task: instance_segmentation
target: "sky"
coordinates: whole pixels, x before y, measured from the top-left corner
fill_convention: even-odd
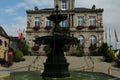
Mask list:
[[[38,9],[49,8],[53,8],[54,2],[54,0],[0,0],[0,26],[2,26],[7,33],[8,35],[13,36],[17,36],[19,29],[22,31],[22,30],[26,29],[26,23],[27,17],[26,10],[30,9],[34,9],[34,6],[38,6],[40,8]],[[116,29],[117,34],[119,41],[120,41],[120,22],[119,18],[120,20],[120,14],[119,16],[120,12],[119,6],[120,4],[120,0],[75,0],[75,7],[80,7],[91,8],[94,3],[96,6],[96,8],[102,8],[104,9],[103,16],[103,23],[104,29],[107,33],[108,37],[108,42],[107,40],[108,44],[110,41],[109,36],[109,32],[111,36],[111,44],[112,44],[114,48],[115,46],[115,40],[114,33],[114,29]],[[120,44],[120,42],[119,43],[118,41],[118,47]]]

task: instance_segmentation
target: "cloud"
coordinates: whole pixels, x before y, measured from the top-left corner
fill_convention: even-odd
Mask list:
[[[4,27],[6,32],[7,32],[8,35],[17,36],[19,29],[22,31],[26,28],[26,18],[22,16],[19,16],[14,19],[14,23],[12,23],[9,25],[6,24],[2,26]]]
[[[5,13],[9,14],[13,14],[15,11],[15,9],[13,8],[7,8],[3,11],[5,11]]]

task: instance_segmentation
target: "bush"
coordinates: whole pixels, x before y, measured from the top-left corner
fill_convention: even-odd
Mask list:
[[[80,57],[84,56],[84,50],[83,46],[78,45],[75,51],[74,52],[75,55]]]
[[[99,49],[98,50],[99,55],[101,55],[105,57],[109,56],[107,55],[108,45],[107,43],[103,43]]]
[[[21,50],[17,49],[15,52],[15,57],[14,61],[17,62],[21,61],[21,60],[23,56],[23,54]]]
[[[19,48],[23,53],[25,55],[31,55],[31,52],[29,51],[29,47],[26,43],[25,41],[21,41],[20,47]]]
[[[107,51],[108,56],[113,62],[115,59],[115,52],[111,49],[109,48]]]

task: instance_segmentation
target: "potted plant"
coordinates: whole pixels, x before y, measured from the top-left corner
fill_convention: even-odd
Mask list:
[[[91,25],[87,28],[91,29],[95,29],[97,27],[92,25]]]
[[[40,28],[40,26],[35,26],[32,28],[36,31],[38,31]]]
[[[86,27],[83,26],[77,26],[76,29],[78,30],[80,30]]]
[[[32,50],[37,51],[38,51],[40,47],[36,45],[32,47]]]
[[[96,50],[97,46],[96,48],[96,44],[92,45],[92,43],[89,48],[89,50],[93,51]]]

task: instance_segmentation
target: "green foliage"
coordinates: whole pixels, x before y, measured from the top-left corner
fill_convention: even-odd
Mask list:
[[[84,50],[83,46],[78,45],[75,51],[74,52],[75,55],[80,57],[84,56]]]
[[[108,44],[107,43],[103,43],[100,48],[99,47],[98,53],[105,57],[109,56],[108,55],[107,52],[108,48]]]
[[[51,50],[50,46],[49,45],[45,45],[43,49],[47,55],[48,54],[49,54]]]
[[[109,48],[107,51],[108,56],[112,61],[115,60],[115,52],[111,49]]]
[[[17,62],[21,61],[21,60],[23,56],[23,54],[21,50],[17,49],[15,52],[15,57],[14,61]]]
[[[31,52],[29,51],[29,47],[26,43],[25,41],[21,41],[20,48],[20,49],[23,53],[25,55],[31,55]]]

